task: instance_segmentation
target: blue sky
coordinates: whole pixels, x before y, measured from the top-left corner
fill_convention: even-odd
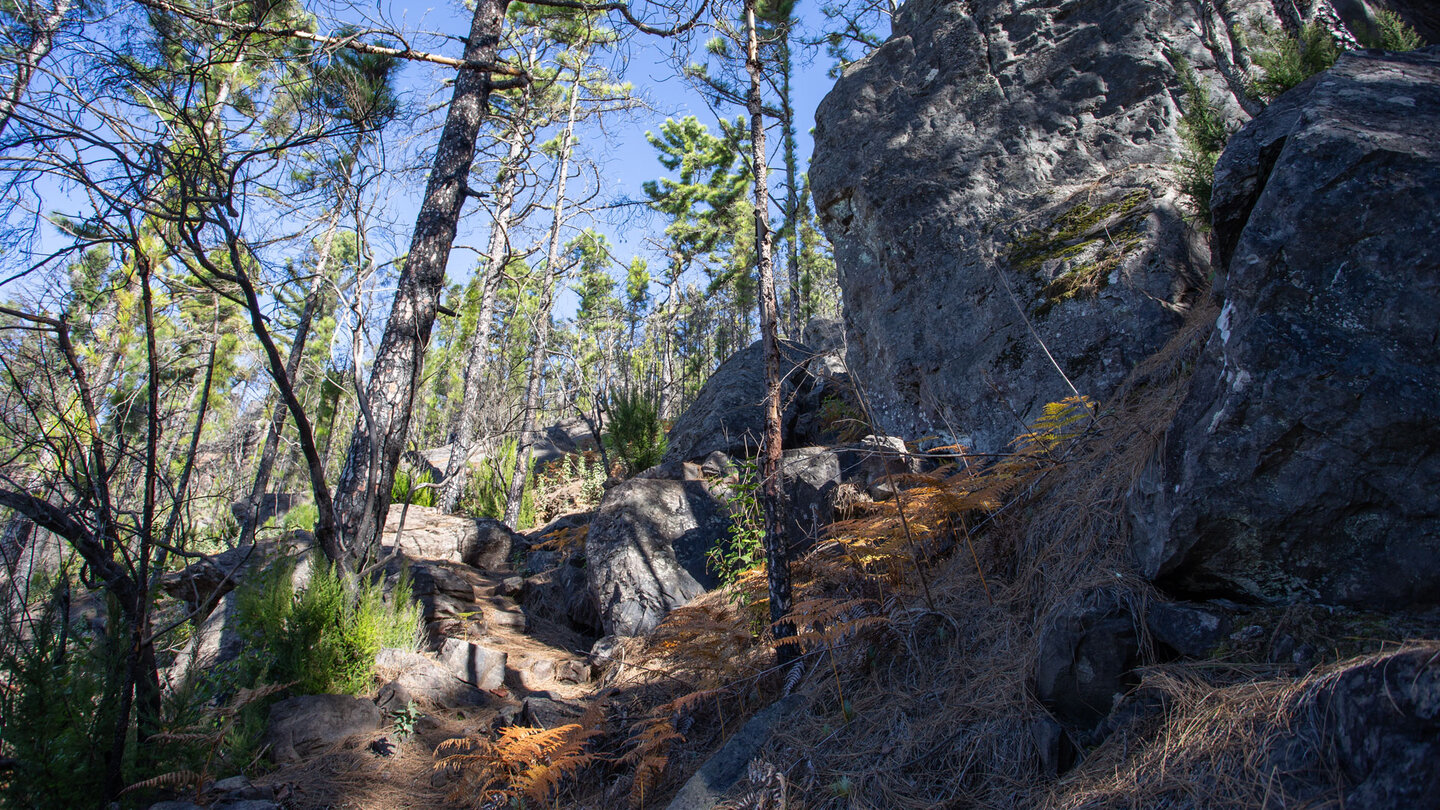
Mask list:
[[[626,46],[628,61],[620,78],[632,83],[653,108],[610,119],[606,124],[607,138],[602,146],[589,141],[590,156],[598,158],[602,167],[602,200],[643,199],[642,183],[666,175],[645,135],[646,131],[656,131],[667,117],[695,116],[715,130],[717,113],[731,119],[745,111],[737,107],[712,111],[695,86],[678,76],[669,61],[670,41],[647,35],[637,35]],[[794,86],[801,169],[806,166],[813,148],[811,134],[816,106],[834,83],[826,74],[832,62],[825,54],[796,46]],[[643,211],[630,209],[625,223],[596,222],[595,226],[609,237],[617,258],[626,263],[634,255],[651,257],[652,274],[660,263],[644,244],[645,236],[657,233],[665,225],[657,218],[645,216]],[[467,207],[458,241],[481,245],[490,226],[482,206]],[[425,11],[421,16],[429,23],[439,19],[444,30],[460,30],[467,24],[468,11],[453,6]],[[474,264],[473,253],[453,253],[449,269],[452,282],[465,283]],[[783,181],[778,154],[780,132],[771,128],[768,140],[772,156],[771,187]],[[816,31],[822,18],[817,3],[802,3],[796,8],[809,32]],[[556,317],[568,317],[574,313],[574,296],[566,294],[557,301]],[[410,88],[420,95],[430,95],[434,104],[444,97],[417,83]],[[413,211],[418,202],[418,188],[403,205]],[[696,48],[703,44],[706,35],[697,36]],[[406,222],[405,216],[397,216],[397,224]]]

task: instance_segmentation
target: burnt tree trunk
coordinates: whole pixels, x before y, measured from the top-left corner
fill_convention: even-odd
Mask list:
[[[419,387],[424,349],[428,343],[445,281],[445,270],[465,198],[477,138],[492,87],[488,73],[474,66],[460,69],[414,231],[410,249],[399,278],[395,300],[372,366],[366,391],[370,414],[358,418],[336,492],[335,515],[345,555],[353,562],[365,559],[378,544],[390,503],[391,489],[410,423],[414,400]],[[469,63],[491,64],[496,60],[508,0],[478,0],[464,54]]]

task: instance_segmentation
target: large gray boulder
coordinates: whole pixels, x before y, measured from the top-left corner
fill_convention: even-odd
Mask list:
[[[832,242],[845,298],[850,374],[863,385],[879,427],[896,436],[944,434],[983,453],[998,450],[1047,403],[1071,394],[1066,378],[1082,393],[1104,401],[1134,365],[1157,350],[1176,329],[1210,268],[1204,240],[1185,224],[1171,168],[1181,147],[1178,129],[1184,94],[1170,54],[1182,55],[1205,79],[1232,118],[1243,116],[1216,64],[1232,65],[1232,45],[1221,20],[1211,51],[1201,39],[1203,4],[1141,0],[1035,2],[911,0],[900,8],[890,40],[847,70],[817,110],[816,147],[810,176],[823,225]],[[1227,5],[1238,20],[1269,9],[1270,3],[1236,0]]]
[[[1273,713],[1283,723],[1264,751],[1256,751],[1261,773],[1269,775],[1294,806],[1341,806],[1355,810],[1389,810],[1393,808],[1437,808],[1436,785],[1440,783],[1440,645],[1432,643],[1359,659],[1309,682]]]
[[[1141,572],[1178,592],[1221,594],[1265,601],[1305,599],[1380,608],[1440,602],[1440,362],[1440,241],[1440,48],[1405,54],[1349,53],[1328,73],[1296,91],[1235,136],[1217,171],[1217,245],[1232,255],[1221,289],[1224,306],[1171,431],[1164,454],[1132,492],[1132,550]]]
[[[634,636],[649,632],[670,611],[718,584],[714,576],[706,571],[705,555],[720,539],[728,536],[730,520],[725,504],[711,492],[704,481],[636,477],[608,490],[591,525],[586,540],[587,580],[605,635]],[[673,465],[661,465],[660,471]]]
[[[473,683],[463,680],[445,666],[418,652],[384,647],[376,656],[376,666],[378,671],[392,678],[377,697],[376,704],[388,710],[403,709],[408,699],[418,699],[435,706],[446,707],[483,706],[490,702],[485,694]],[[406,699],[388,701],[384,700],[390,694],[399,694]]]
[[[393,548],[402,510],[405,514],[405,523],[400,535],[399,551],[412,558],[460,563],[487,570],[498,570],[507,566],[514,544],[524,542],[522,538],[499,521],[489,518],[475,518],[462,515],[450,515],[437,508],[411,505],[407,509],[396,503],[388,512],[382,543]]]
[[[758,452],[764,433],[763,401],[765,394],[764,360],[761,341],[756,342],[727,359],[703,386],[694,403],[676,421],[668,435],[665,462],[700,461],[716,450],[734,457],[752,457]],[[780,344],[782,383],[782,400],[786,405],[782,418],[782,430],[787,437],[792,433],[801,404],[812,385],[812,378],[805,366],[816,354],[803,345],[782,340]]]
[[[482,689],[495,689],[503,686],[508,657],[506,652],[472,642],[453,638],[445,638],[440,647],[439,656],[442,663],[455,678]]]
[[[381,713],[376,704],[366,699],[343,695],[309,695],[286,699],[271,707],[264,742],[268,746],[272,761],[279,764],[301,760],[353,736],[371,733],[381,726]]]

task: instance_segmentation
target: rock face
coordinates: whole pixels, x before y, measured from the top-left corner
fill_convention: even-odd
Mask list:
[[[446,638],[440,648],[439,655],[441,661],[454,677],[482,689],[495,689],[503,685],[508,655],[503,651],[459,639]]]
[[[379,708],[369,700],[343,695],[310,695],[286,699],[271,707],[265,738],[272,760],[277,763],[292,762],[306,757],[353,735],[368,733],[380,728],[381,716]]]
[[[588,587],[598,610],[605,635],[634,636],[653,630],[666,613],[719,583],[705,568],[705,555],[719,539],[728,535],[730,520],[725,506],[708,488],[704,481],[636,477],[609,490],[591,524],[586,543]],[[676,470],[679,465],[660,465],[655,471]]]
[[[385,647],[377,654],[376,663],[377,669],[395,676],[382,690],[376,701],[377,705],[392,711],[404,708],[409,699],[418,699],[433,705],[445,707],[486,705],[488,701],[484,693],[475,686],[460,679],[444,666],[419,653]]]
[[[1217,170],[1216,247],[1233,249],[1222,287],[1223,309],[1171,432],[1164,458],[1132,494],[1132,550],[1142,572],[1178,592],[1222,594],[1261,601],[1304,599],[1381,608],[1440,602],[1440,451],[1440,349],[1435,326],[1440,307],[1440,150],[1440,48],[1404,54],[1354,53],[1271,108],[1234,137]]]
[[[737,457],[752,457],[758,450],[764,430],[764,364],[761,342],[757,341],[749,347],[733,355],[722,364],[705,384],[693,404],[675,423],[668,435],[665,462],[701,460],[716,450]],[[811,378],[805,367],[815,353],[801,344],[781,340],[782,401],[788,404],[782,416],[782,429],[788,436],[793,430],[797,414],[797,403],[811,387]]]
[[[1133,670],[1139,659],[1139,634],[1136,620],[1129,608],[1116,594],[1101,590],[1088,593],[1063,606],[1047,619],[1039,639],[1039,654],[1036,671],[1036,694],[1061,722],[1078,729],[1091,729],[1110,713],[1115,701],[1139,681]]]
[[[585,634],[597,634],[600,630],[600,620],[593,596],[588,588],[586,571],[577,560],[556,561],[553,565],[536,566],[537,572],[525,578],[521,590],[521,602],[527,616],[569,627]],[[532,559],[547,552],[531,552]]]
[[[1199,4],[1119,0],[1105,3],[911,0],[900,9],[890,41],[847,70],[819,108],[811,181],[845,291],[850,373],[864,385],[880,427],[892,435],[917,436],[939,432],[985,453],[999,449],[1016,433],[1016,416],[1029,421],[1045,404],[1071,394],[1061,371],[1083,393],[1103,401],[1134,365],[1164,344],[1210,268],[1203,242],[1184,223],[1168,167],[1180,151],[1177,101],[1185,97],[1168,53],[1180,54],[1204,76],[1215,77],[1216,58],[1200,41]],[[1269,3],[1229,3],[1242,20]],[[1228,65],[1229,43],[1220,43],[1216,51]]]
[[[405,513],[405,525],[400,537],[400,551],[413,558],[461,563],[486,570],[496,570],[506,565],[518,536],[497,520],[445,514],[437,508],[411,505]],[[394,505],[388,513],[382,543],[393,547],[402,509],[402,505]]]
[[[1440,647],[1432,645],[1379,656],[1331,674],[1315,683],[1297,702],[1300,713],[1314,723],[1320,739],[1325,740],[1320,761],[1338,763],[1346,779],[1344,807],[1362,810],[1436,806],[1435,785],[1440,783]]]

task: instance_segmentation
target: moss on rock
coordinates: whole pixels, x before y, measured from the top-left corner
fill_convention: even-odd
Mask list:
[[[1036,317],[1045,317],[1055,305],[1082,295],[1097,293],[1107,285],[1109,275],[1142,240],[1141,222],[1150,207],[1143,205],[1152,198],[1149,189],[1140,188],[1117,200],[1099,205],[1079,202],[1064,211],[1047,225],[1019,233],[1012,238],[1007,256],[1008,263],[1018,271],[1036,276],[1043,284],[1040,303],[1032,311]],[[1061,272],[1051,278],[1046,275],[1057,261],[1064,266]]]

